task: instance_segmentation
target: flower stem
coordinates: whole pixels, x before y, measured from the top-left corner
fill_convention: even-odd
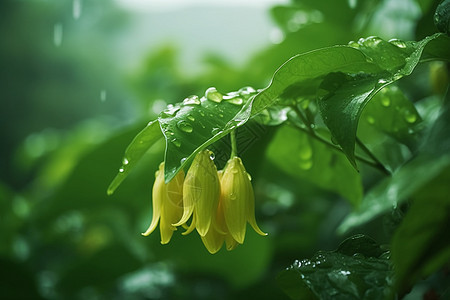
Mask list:
[[[231,159],[237,156],[237,146],[235,130],[233,130],[230,132],[231,148],[231,152],[230,159]]]

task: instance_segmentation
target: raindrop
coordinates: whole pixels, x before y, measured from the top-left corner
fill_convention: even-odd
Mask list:
[[[392,39],[388,41],[390,42],[388,43],[390,43],[400,48],[406,48],[406,43],[404,41],[397,39]]]
[[[205,114],[202,110],[199,110],[199,113],[202,117],[206,115]]]
[[[223,97],[221,93],[217,91],[218,90],[214,87],[211,87],[206,90],[205,95],[207,99],[214,102],[219,103],[222,101]]]
[[[382,97],[380,102],[382,106],[387,107],[389,107],[391,103],[390,98],[385,96],[383,97]]]
[[[174,135],[174,131],[173,133],[170,129],[166,129],[168,130],[165,130],[166,136],[169,135]]]
[[[417,121],[417,117],[416,114],[413,113],[408,110],[408,111],[405,112],[404,117],[406,121],[406,122],[411,123],[413,123]]]
[[[215,154],[212,152],[211,151],[210,158],[212,160],[216,159],[215,158]]]
[[[252,178],[250,174],[246,172],[247,178],[248,176],[249,181],[252,181]]]
[[[189,133],[191,133],[193,130],[193,128],[191,124],[185,121],[180,121],[177,123],[177,127],[184,132]]]
[[[236,200],[236,194],[232,192],[232,193],[229,194],[230,200]]]
[[[124,172],[124,168],[120,168],[119,171],[121,173],[123,173]]]
[[[129,164],[129,160],[126,158],[124,158],[123,161],[123,165],[125,165]]]
[[[370,116],[367,116],[366,119],[369,124],[374,124],[375,122],[375,121],[374,117]]]
[[[79,19],[81,15],[82,5],[81,0],[74,0],[73,3],[73,17],[75,20]]]
[[[180,165],[181,165],[188,159],[185,157],[180,160]]]
[[[312,150],[311,147],[307,146],[309,147],[304,147],[300,153],[299,154],[300,158],[303,160],[307,160],[311,159],[313,152],[312,154]]]
[[[211,134],[215,135],[219,133],[220,131],[221,133],[220,128],[216,128],[216,127],[212,129]]]
[[[172,116],[176,114],[176,113],[180,108],[179,106],[175,106],[171,104],[170,103],[167,107],[167,109],[163,111],[163,114],[167,116]]]
[[[107,95],[106,90],[102,89],[104,90],[101,90],[100,94],[100,98],[101,102],[105,102],[106,100]]]
[[[313,161],[311,160],[304,160],[300,161],[299,165],[301,169],[306,170],[307,170],[311,169],[313,165]]]
[[[179,148],[181,146],[181,142],[175,138],[170,141],[175,145],[175,146]]]
[[[199,97],[196,95],[192,95],[184,99],[183,104],[188,105],[199,105],[201,103]]]
[[[248,94],[255,93],[256,91],[253,87],[247,86],[248,87],[244,87],[238,90],[238,93],[243,94]]]
[[[60,47],[62,43],[63,35],[63,26],[61,23],[57,23],[54,25],[53,40],[54,44],[56,47]]]
[[[195,121],[195,117],[191,115],[187,115],[187,119],[191,121]]]
[[[221,113],[219,113],[219,117],[223,118],[225,116]]]
[[[227,102],[233,104],[238,105],[242,105],[243,103],[243,99],[240,97],[233,97],[235,98],[228,99]]]
[[[379,79],[378,82],[378,84],[383,84],[387,83],[387,80],[383,79]]]

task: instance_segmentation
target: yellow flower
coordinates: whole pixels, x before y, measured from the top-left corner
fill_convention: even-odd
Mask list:
[[[203,150],[197,154],[193,161],[191,166],[187,172],[183,187],[183,202],[184,210],[181,219],[173,226],[179,226],[185,224],[192,215],[192,221],[187,231],[183,233],[185,235],[191,232],[196,228],[198,233],[202,237],[206,236],[212,224],[214,224],[220,193],[220,185],[215,164],[211,158],[212,152],[208,150]]]
[[[239,157],[234,157],[228,161],[224,169],[221,181],[221,205],[223,206],[223,210],[225,222],[230,235],[236,242],[241,244],[244,242],[247,222],[249,223],[258,234],[265,236],[267,234],[261,231],[256,222],[254,212],[255,208],[253,188],[249,177]]]
[[[164,162],[160,164],[159,169],[155,174],[156,179],[154,183],[152,192],[153,204],[153,215],[151,224],[147,230],[143,235],[146,236],[150,235],[156,228],[159,220],[160,225],[161,241],[162,244],[168,244],[176,228],[173,224],[179,220],[183,213],[183,209],[182,202],[183,196],[182,192],[183,190],[184,172],[181,170],[171,181],[166,184],[164,181]]]

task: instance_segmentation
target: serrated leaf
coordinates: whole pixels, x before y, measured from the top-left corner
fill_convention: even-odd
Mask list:
[[[320,187],[339,194],[350,201],[354,206],[358,206],[362,197],[362,185],[360,175],[348,163],[345,156],[335,149],[323,144],[311,137],[306,133],[292,127],[285,126],[279,129],[271,143],[267,151],[267,157],[278,167],[292,176],[314,183]]]
[[[257,92],[252,88],[243,88],[237,92],[233,92],[223,95],[213,88],[208,89],[203,97],[193,96],[187,98],[181,103],[169,107],[159,115],[158,120],[161,125],[162,130],[166,140],[165,165],[165,178],[166,182],[170,181],[176,174],[177,172],[188,164],[198,152],[226,135],[235,128],[242,125],[248,120],[248,115],[242,123],[237,116],[240,111],[242,113],[243,105],[248,102],[250,98],[254,96]]]
[[[279,274],[277,280],[282,289],[293,299],[386,299],[391,293],[391,282],[394,275],[386,252],[372,239],[361,234],[350,238],[342,243],[338,250],[331,252],[320,251],[310,259],[296,260],[293,265]]]
[[[109,195],[113,194],[115,190],[122,182],[126,178],[130,172],[136,165],[142,157],[152,145],[156,143],[162,137],[161,130],[159,124],[156,120],[149,123],[143,130],[138,133],[126,149],[122,163],[118,173],[113,180],[109,186],[107,190],[107,194]]]

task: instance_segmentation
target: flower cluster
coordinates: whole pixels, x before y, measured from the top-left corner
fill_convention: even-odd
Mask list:
[[[168,183],[164,183],[164,163],[161,164],[157,172],[152,194],[153,198],[153,219],[148,229],[143,235],[147,236],[154,231],[159,221],[160,225],[161,239],[162,244],[168,243],[178,226],[182,226],[187,229],[182,235],[190,234],[195,228],[208,251],[213,254],[219,251],[225,241],[227,250],[231,250],[244,242],[247,222],[251,225],[256,232],[261,235],[266,235],[257,225],[254,213],[254,196],[250,176],[246,171],[239,157],[234,157],[229,160],[223,170],[218,171],[211,157],[213,153],[207,149],[198,153],[194,159],[186,175],[181,171]]]

